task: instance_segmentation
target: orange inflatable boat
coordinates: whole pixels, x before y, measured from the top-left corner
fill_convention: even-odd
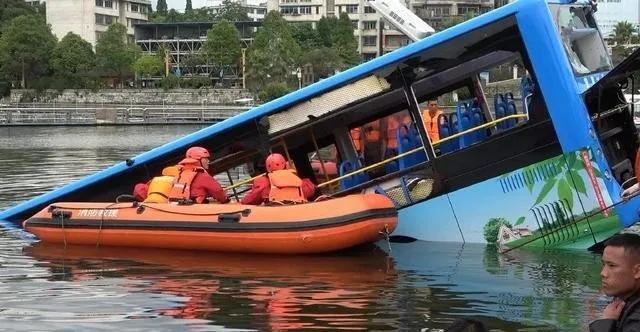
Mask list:
[[[391,200],[380,194],[359,194],[304,204],[275,206],[254,206],[235,204],[207,204],[183,205],[160,203],[54,203],[23,222],[23,227],[44,242],[70,244],[203,250],[257,253],[280,253],[293,254],[330,252],[380,240],[395,230],[397,223],[397,213]]]

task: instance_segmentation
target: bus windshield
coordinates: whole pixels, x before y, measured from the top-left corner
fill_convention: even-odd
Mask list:
[[[592,73],[610,70],[612,68],[611,61],[602,38],[597,27],[593,14],[593,9],[589,6],[555,5],[550,5],[550,9],[561,37],[562,42],[574,72],[577,76],[587,75]]]

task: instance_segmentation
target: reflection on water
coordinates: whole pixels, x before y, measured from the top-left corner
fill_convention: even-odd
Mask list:
[[[495,331],[581,331],[601,311],[605,298],[599,295],[599,256],[584,252],[540,252],[514,251],[501,256],[492,248],[481,245],[417,242],[409,244],[392,244],[391,254],[373,246],[331,255],[307,256],[263,256],[126,248],[67,247],[38,243],[20,230],[0,228],[0,326],[9,330],[114,330],[282,330],[319,329],[438,331],[460,316],[476,316]],[[4,175],[0,192],[0,209],[55,188],[197,129],[192,126],[153,127],[0,128],[0,171]]]

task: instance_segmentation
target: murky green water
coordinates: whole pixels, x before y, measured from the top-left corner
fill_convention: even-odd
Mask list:
[[[65,247],[38,243],[25,232],[6,225],[0,231],[0,325],[2,330],[177,330],[211,331],[230,330],[369,330],[436,331],[444,328],[458,317],[474,316],[496,331],[584,331],[587,323],[596,317],[607,299],[599,294],[599,256],[585,252],[540,252],[518,251],[501,256],[485,245],[425,242],[392,245],[392,252],[373,246],[336,254],[309,256],[258,256],[203,252],[94,247]],[[104,127],[0,128],[0,172],[3,176],[0,188],[0,209],[50,190],[199,128],[190,126],[146,127]]]

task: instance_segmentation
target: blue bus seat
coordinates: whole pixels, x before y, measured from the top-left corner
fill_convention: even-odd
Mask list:
[[[503,95],[498,93],[494,97],[494,108],[496,121],[502,118],[506,115],[506,105],[504,101],[504,97]],[[504,122],[499,122],[496,126],[498,130],[502,130],[506,128]]]
[[[515,104],[513,94],[510,92],[508,92],[504,94],[504,98],[506,105],[506,109],[505,116],[508,116],[517,114],[517,109]],[[508,128],[513,128],[517,124],[517,120],[515,119],[511,119],[506,121],[505,121],[507,130]]]
[[[458,118],[457,113],[451,113],[449,116],[449,120],[450,136],[453,135],[457,134],[459,132],[458,123]],[[449,141],[451,145],[452,151],[459,149],[460,145],[460,139],[459,137]]]
[[[485,117],[480,106],[476,106],[471,109],[470,113],[473,127],[477,127],[482,125],[486,123]],[[488,137],[486,128],[484,129],[480,129],[475,132],[476,142],[480,142],[484,140]]]
[[[422,146],[420,136],[414,123],[410,125],[403,124],[397,129],[398,146],[398,152],[401,154]],[[426,161],[426,156],[424,151],[416,152],[398,159],[400,170],[407,168],[420,163]]]
[[[438,118],[437,122],[438,120],[439,136],[441,140],[451,135],[451,130],[449,125],[449,121],[447,115],[441,114]],[[446,142],[436,145],[436,149],[440,149],[440,154],[444,154],[453,151],[453,146],[451,141],[446,141]]]
[[[393,173],[399,170],[399,166],[398,159],[395,160],[390,162],[389,162],[384,165],[385,173],[388,174]],[[393,157],[397,155],[397,153],[396,149],[385,149],[384,156],[385,160]]]
[[[523,112],[527,113],[526,112],[526,110],[531,108],[530,106],[531,100],[530,98],[527,102],[526,97],[529,95],[534,93],[535,88],[535,84],[532,79],[529,75],[526,75],[522,77],[520,84],[520,89],[523,106]]]
[[[365,173],[354,175],[341,180],[340,183],[342,189],[344,190],[356,186],[369,180],[369,176]],[[360,168],[361,162],[353,162],[349,160],[345,160],[340,163],[339,168],[339,175],[343,176],[356,170]]]

